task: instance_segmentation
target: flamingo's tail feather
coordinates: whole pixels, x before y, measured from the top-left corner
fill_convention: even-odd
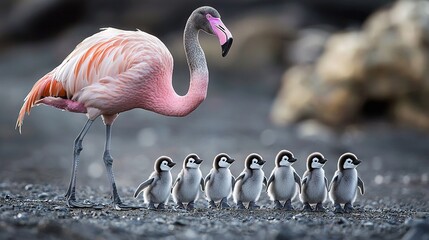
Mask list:
[[[15,128],[18,128],[20,133],[23,123],[24,118],[26,113],[30,114],[31,109],[35,104],[36,106],[38,101],[45,97],[51,96],[54,97],[66,97],[67,94],[62,84],[58,81],[53,78],[51,73],[49,73],[36,82],[33,87],[24,100],[24,103],[20,110],[16,124]]]

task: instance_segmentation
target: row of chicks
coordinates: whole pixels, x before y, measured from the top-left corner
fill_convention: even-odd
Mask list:
[[[253,153],[246,157],[244,171],[236,179],[231,173],[229,168],[235,160],[225,153],[218,154],[213,160],[213,167],[208,175],[204,179],[199,165],[204,161],[195,154],[191,154],[186,157],[183,164],[183,168],[174,182],[170,170],[175,164],[170,157],[163,156],[157,159],[154,166],[155,170],[146,181],[140,184],[134,193],[134,197],[138,197],[139,193],[144,192],[144,200],[150,209],[155,209],[155,203],[158,209],[163,209],[171,194],[178,208],[184,209],[186,204],[186,210],[194,210],[194,204],[198,197],[200,188],[205,194],[211,208],[231,208],[227,201],[232,195],[238,209],[245,209],[244,203],[248,203],[248,209],[256,209],[260,207],[256,203],[265,184],[269,196],[277,209],[294,210],[292,206],[292,199],[299,193],[305,211],[313,211],[312,205],[315,204],[315,211],[326,211],[322,204],[326,199],[328,194],[334,205],[334,212],[339,213],[352,211],[358,188],[363,196],[364,192],[364,184],[358,175],[356,168],[361,162],[353,153],[345,153],[338,159],[338,168],[329,185],[323,167],[328,160],[320,153],[315,151],[307,157],[307,169],[301,179],[292,166],[297,160],[291,152],[286,150],[282,150],[276,155],[275,166],[268,180],[261,169],[266,162],[259,154]],[[344,208],[340,205],[344,203]]]

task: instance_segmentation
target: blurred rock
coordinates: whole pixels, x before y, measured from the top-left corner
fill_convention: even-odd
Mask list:
[[[364,68],[363,58],[367,50],[367,48],[364,35],[359,32],[352,32],[350,33],[341,33],[332,35],[325,45],[326,50],[316,63],[316,74],[327,84],[340,84],[340,83],[348,85],[353,84],[354,81],[358,81],[362,79]]]
[[[422,107],[420,102],[414,102],[410,99],[407,99],[399,102],[394,106],[393,113],[395,118],[402,123],[407,125],[420,127],[425,129],[429,129],[429,120],[428,107]]]
[[[383,9],[369,17],[361,30],[334,34],[327,40],[324,52],[313,65],[298,65],[287,70],[284,76],[282,86],[273,106],[271,117],[276,124],[287,124],[301,119],[310,117],[333,126],[341,126],[349,124],[359,119],[376,116],[388,119],[391,117],[396,121],[401,124],[429,129],[429,108],[428,104],[429,82],[429,40],[429,2],[418,0],[403,0],[396,3],[389,9]]]
[[[310,87],[314,81],[311,76],[313,70],[312,66],[303,66],[296,66],[291,68],[284,74],[282,82],[283,86],[279,92],[277,98],[274,102],[272,110],[272,120],[279,125],[300,120],[312,116],[312,112],[314,108],[311,104],[314,98],[314,95]]]
[[[313,64],[320,56],[323,52],[327,40],[330,36],[332,32],[328,29],[316,28],[307,28],[309,29],[304,29],[298,32],[297,35],[296,40],[290,44],[285,54],[286,56],[286,62],[293,64]]]

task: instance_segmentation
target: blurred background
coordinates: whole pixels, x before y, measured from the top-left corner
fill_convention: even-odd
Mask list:
[[[202,168],[204,176],[211,169],[213,156],[224,151],[238,160],[231,168],[235,176],[242,170],[244,158],[252,152],[259,152],[268,162],[264,168],[267,176],[274,165],[274,157],[280,149],[290,149],[299,160],[294,166],[301,175],[305,169],[305,159],[312,151],[321,151],[329,160],[325,168],[329,179],[334,173],[338,156],[347,151],[353,152],[364,161],[359,168],[367,184],[382,187],[386,184],[428,184],[429,128],[429,2],[413,0],[396,1],[382,0],[302,0],[298,1],[264,0],[171,1],[155,0],[1,0],[0,5],[0,143],[0,181],[51,183],[66,187],[69,180],[72,162],[73,142],[86,120],[85,115],[66,112],[44,106],[33,108],[31,115],[26,117],[22,135],[14,128],[17,115],[27,93],[38,79],[61,63],[77,44],[103,27],[114,27],[131,30],[138,28],[159,37],[171,51],[175,60],[173,84],[178,93],[185,94],[189,83],[189,75],[183,49],[182,34],[187,18],[194,9],[203,5],[211,5],[221,13],[223,21],[234,36],[234,43],[227,58],[222,58],[217,38],[201,33],[200,40],[205,51],[210,73],[210,81],[207,99],[189,116],[182,118],[166,117],[142,110],[133,110],[120,115],[113,128],[112,151],[117,182],[120,187],[136,187],[153,170],[153,163],[161,154],[170,156],[179,163],[172,173],[177,174],[186,155],[194,151],[204,160]],[[107,193],[109,189],[102,159],[105,134],[102,121],[98,120],[85,138],[79,171],[78,188],[84,186],[99,187]]]

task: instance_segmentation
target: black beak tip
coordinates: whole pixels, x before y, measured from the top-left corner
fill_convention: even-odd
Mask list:
[[[233,42],[233,38],[229,38],[221,47],[222,47],[222,57],[225,57],[228,53],[231,46]]]

